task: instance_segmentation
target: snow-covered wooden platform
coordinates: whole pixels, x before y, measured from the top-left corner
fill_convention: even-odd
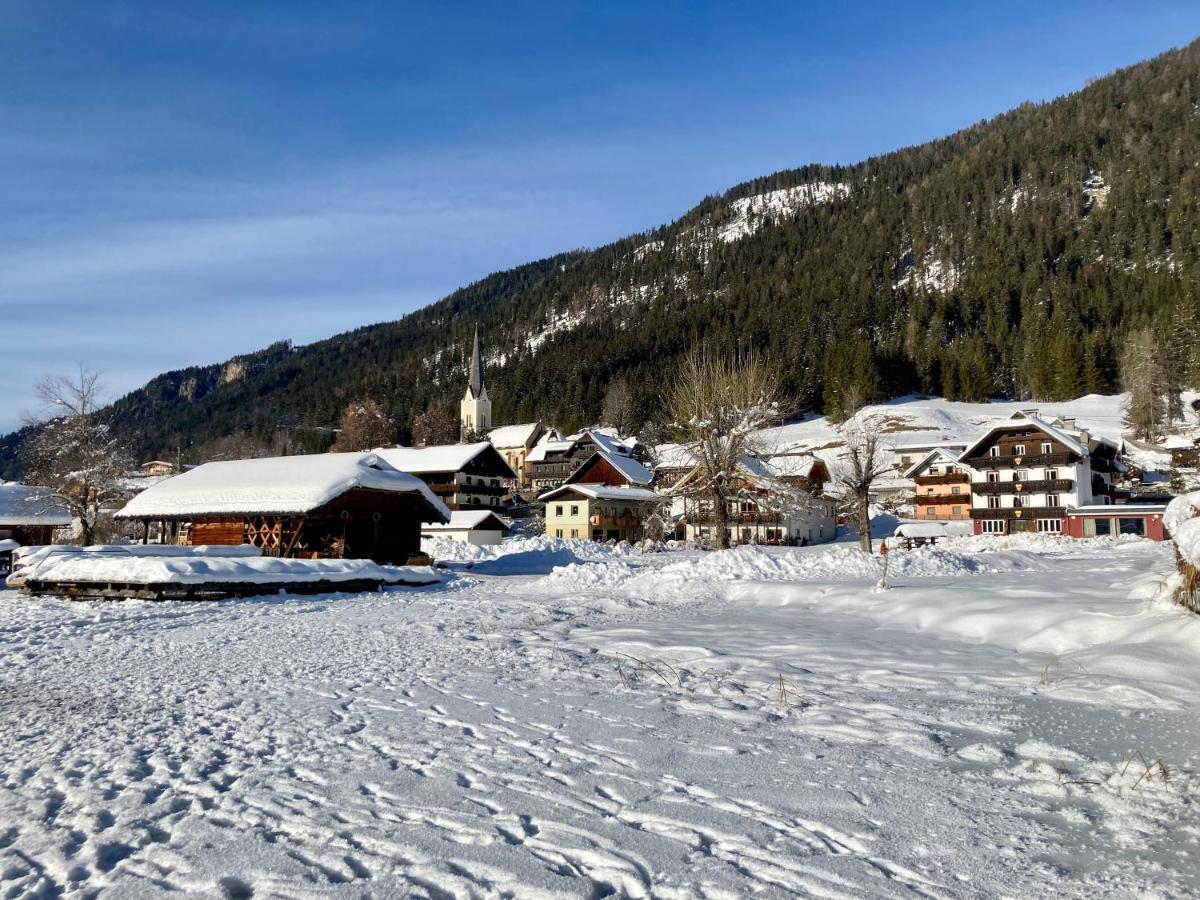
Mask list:
[[[376,591],[386,586],[422,586],[442,582],[446,577],[428,567],[408,566],[404,567],[382,566],[368,560],[310,560],[267,557],[243,554],[219,556],[208,553],[144,553],[145,548],[112,547],[82,550],[55,548],[20,564],[8,584],[29,594],[63,596],[75,599],[103,599],[196,600],[263,595],[283,592],[298,594]]]

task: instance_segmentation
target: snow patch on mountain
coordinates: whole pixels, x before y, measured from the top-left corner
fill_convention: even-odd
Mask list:
[[[832,202],[850,195],[850,186],[843,183],[816,182],[754,195],[733,201],[729,206],[730,216],[717,227],[716,238],[724,243],[732,243],[753,234],[765,224],[772,224],[794,214],[804,207]]]

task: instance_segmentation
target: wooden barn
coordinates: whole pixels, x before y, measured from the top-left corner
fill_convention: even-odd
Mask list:
[[[0,483],[0,540],[11,540],[22,546],[46,545],[52,543],[55,530],[72,525],[72,517],[59,498],[49,488],[15,483]]]
[[[141,522],[146,535],[154,522],[166,539],[182,545],[226,545],[253,544],[268,556],[317,559],[324,558],[369,559],[382,563],[402,564],[419,555],[421,522],[449,522],[450,512],[420,479],[399,471],[374,453],[329,453],[317,455],[211,462],[164,481],[136,496],[118,513],[116,518]]]

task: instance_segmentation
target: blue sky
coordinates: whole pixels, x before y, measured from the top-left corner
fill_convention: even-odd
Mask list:
[[[702,198],[748,178],[811,162],[848,162],[943,134],[1031,99],[1045,99],[1200,35],[1200,3],[859,3],[837,11],[817,3],[254,3],[0,2],[0,364],[0,433],[17,424],[38,376],[86,364],[102,370],[116,395],[167,369],[221,360],[287,336],[301,344],[364,324],[396,318],[490,272],[571,247],[595,245],[672,220]]]

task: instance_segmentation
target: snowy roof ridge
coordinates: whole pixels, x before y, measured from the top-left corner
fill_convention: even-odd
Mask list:
[[[435,445],[421,448],[405,447],[378,448],[372,451],[399,471],[414,474],[424,474],[459,471],[484,452],[495,449],[489,440],[466,444],[455,444]],[[516,472],[507,477],[516,477]]]
[[[1022,411],[1017,411],[1009,418],[993,424],[978,438],[965,449],[959,459],[967,459],[993,434],[1000,431],[1027,426],[1032,426],[1061,443],[1082,458],[1088,458],[1089,454],[1086,446],[1063,430],[1032,414]]]
[[[943,457],[946,461],[954,463],[960,463],[963,457],[957,454],[954,454],[944,447],[938,447],[928,453],[902,473],[902,478],[911,479],[922,470],[937,457]]]
[[[452,510],[449,523],[431,523],[422,526],[422,530],[433,531],[446,531],[470,529],[477,527],[490,518],[494,518],[508,531],[511,527],[510,523],[492,510]]]
[[[661,495],[652,490],[646,488],[627,486],[610,486],[601,484],[581,483],[573,483],[564,485],[538,496],[539,501],[548,501],[562,494],[574,491],[592,499],[631,500],[653,500],[662,499]]]
[[[509,448],[525,446],[537,429],[541,427],[541,422],[535,422],[502,426],[492,429],[488,434],[488,440],[498,448]]]
[[[303,514],[318,509],[349,490],[359,488],[420,495],[434,516],[443,521],[449,521],[450,511],[418,477],[400,471],[376,453],[327,453],[321,454],[210,462],[155,484],[130,500],[115,516],[126,519],[187,517],[192,515]]]
[[[629,456],[600,449],[595,452],[565,480],[564,484],[575,484],[575,478],[594,460],[599,457],[605,461],[620,473],[630,485],[649,485],[653,480],[653,472],[636,460]]]

